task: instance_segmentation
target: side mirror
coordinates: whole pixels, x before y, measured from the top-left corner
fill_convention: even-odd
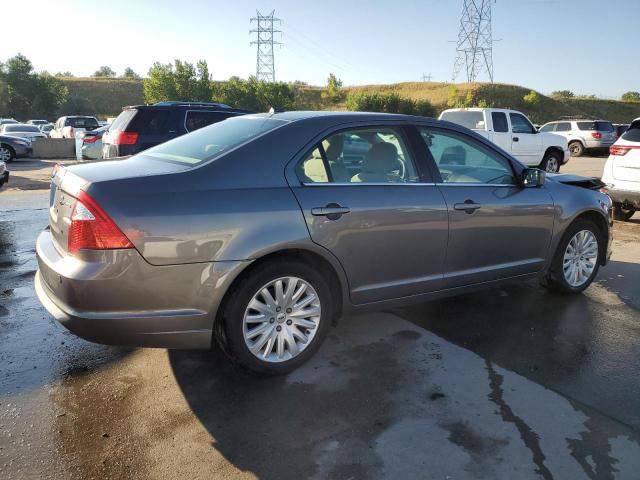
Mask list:
[[[540,169],[532,168],[528,168],[523,171],[522,176],[522,180],[523,186],[527,188],[534,187],[540,187],[544,185],[546,176],[546,172]]]

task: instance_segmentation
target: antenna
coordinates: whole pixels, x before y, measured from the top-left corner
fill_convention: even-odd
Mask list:
[[[256,74],[257,79],[266,82],[275,82],[275,76],[274,51],[274,45],[282,45],[282,42],[274,41],[274,34],[283,32],[274,28],[274,24],[280,25],[281,20],[274,17],[275,10],[268,15],[262,15],[258,10],[256,16],[250,19],[251,23],[256,22],[258,28],[250,30],[251,34],[256,34],[256,40],[251,41],[251,45],[257,45],[257,51]]]
[[[455,60],[452,80],[455,81],[464,66],[468,83],[474,82],[485,70],[490,80],[493,84],[493,69],[492,50],[493,42],[491,21],[492,17],[491,6],[493,0],[463,0],[463,6],[457,43]]]

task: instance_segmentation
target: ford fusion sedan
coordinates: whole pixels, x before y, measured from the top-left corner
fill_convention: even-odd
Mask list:
[[[402,305],[471,291],[509,281],[538,278],[550,289],[574,293],[584,291],[610,256],[611,201],[591,178],[551,174],[525,166],[483,137],[452,123],[412,116],[353,113],[290,112],[241,116],[208,126],[124,160],[84,164],[55,170],[51,188],[48,226],[37,239],[38,270],[35,283],[40,302],[66,327],[83,338],[102,343],[177,348],[208,348],[216,340],[230,357],[249,369],[268,374],[285,373],[300,365],[318,349],[333,321],[345,312]]]

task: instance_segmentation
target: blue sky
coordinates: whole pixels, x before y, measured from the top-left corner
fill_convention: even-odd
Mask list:
[[[434,81],[450,81],[452,72],[459,22],[462,0],[324,0],[320,2],[285,0],[229,1],[207,0],[111,0],[98,4],[75,0],[29,0],[29,14],[22,2],[2,2],[1,13],[2,18],[24,18],[20,21],[3,22],[0,61],[20,52],[31,59],[38,70],[69,71],[79,76],[89,75],[101,65],[109,65],[120,74],[127,65],[144,74],[154,61],[168,62],[176,58],[192,61],[205,58],[215,79],[225,79],[232,75],[246,77],[255,73],[256,48],[250,46],[249,19],[257,9],[267,13],[274,9],[282,21],[282,48],[276,48],[276,78],[285,81],[301,80],[313,84],[324,84],[329,72],[333,72],[348,85],[418,81],[423,73],[431,74]],[[613,98],[628,90],[640,90],[640,59],[637,48],[640,11],[640,1],[615,2],[616,8],[604,0],[498,0],[493,6],[494,61],[495,81],[523,85],[546,93],[561,89]]]

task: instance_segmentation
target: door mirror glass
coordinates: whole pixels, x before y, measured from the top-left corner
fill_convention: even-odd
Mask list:
[[[523,170],[522,177],[524,187],[540,187],[544,185],[546,174],[546,172],[542,170],[534,168],[531,168]]]

